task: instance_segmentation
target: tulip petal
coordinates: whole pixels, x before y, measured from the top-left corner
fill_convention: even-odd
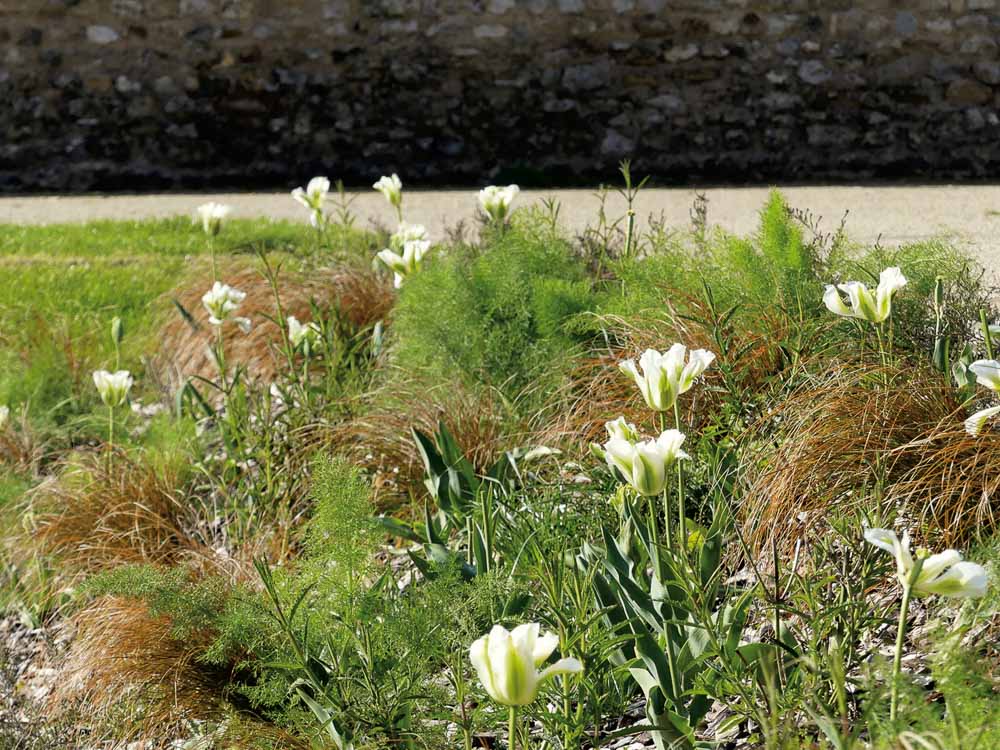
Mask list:
[[[978,411],[966,419],[964,423],[965,431],[972,436],[978,436],[988,420],[994,416],[1000,413],[1000,406],[995,406]]]
[[[943,552],[929,556],[923,561],[920,573],[920,580],[930,580],[936,577],[946,569],[954,565],[962,560],[961,554],[957,551],[953,549],[948,549]]]
[[[558,636],[553,633],[544,633],[536,641],[534,648],[534,663],[536,667],[544,663],[558,646],[559,640]]]
[[[915,588],[915,592],[922,595],[935,594],[948,597],[965,598],[976,598],[985,595],[987,584],[987,574],[983,567],[973,562],[963,561],[955,564],[945,572],[930,582],[923,582]]]
[[[880,321],[888,318],[891,312],[891,300],[896,291],[906,285],[907,281],[897,266],[884,269],[881,273],[876,292],[876,306]]]
[[[994,391],[1000,391],[1000,362],[994,359],[988,360],[976,360],[968,366],[975,375],[978,383]]]
[[[576,674],[583,671],[583,664],[578,659],[570,657],[559,660],[541,672],[538,677],[538,682],[542,683],[552,677],[559,674]]]
[[[825,305],[829,311],[840,316],[849,317],[854,317],[853,311],[844,302],[839,291],[835,285],[827,284],[825,288],[823,299]]]
[[[487,693],[495,700],[501,700],[495,686],[494,679],[487,652],[489,639],[489,636],[485,635],[475,641],[470,648],[470,659],[477,673],[479,679]]]

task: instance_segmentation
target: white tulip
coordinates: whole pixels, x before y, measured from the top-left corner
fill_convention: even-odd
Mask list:
[[[638,431],[634,424],[627,423],[624,416],[620,416],[614,420],[605,423],[605,428],[608,433],[610,439],[623,439],[633,443],[639,441],[639,436]]]
[[[840,316],[863,319],[876,324],[885,321],[891,314],[891,305],[893,294],[908,283],[898,267],[890,267],[881,272],[879,282],[874,292],[862,283],[854,281],[838,285],[826,285],[823,300],[828,310]],[[847,294],[850,306],[846,305],[841,295],[841,291]]]
[[[968,369],[975,374],[977,382],[995,392],[1000,392],[1000,361],[993,359],[988,360],[982,359],[974,362],[970,364]]]
[[[10,408],[5,405],[0,405],[0,430],[6,425],[9,420],[10,414]]]
[[[402,183],[398,175],[394,173],[390,176],[383,176],[371,187],[381,193],[390,204],[399,211],[402,199]]]
[[[520,191],[517,185],[512,184],[505,187],[495,186],[488,186],[480,191],[478,197],[481,206],[485,213],[497,222],[504,220],[509,213],[510,207]]]
[[[396,232],[390,236],[390,247],[397,251],[402,250],[407,242],[416,241],[425,241],[429,240],[428,232],[424,226],[419,224],[410,224],[405,222],[401,222]]]
[[[711,352],[703,349],[693,350],[688,354],[686,347],[679,343],[673,345],[667,352],[663,353],[648,348],[639,359],[639,369],[631,358],[618,364],[621,371],[633,377],[647,405],[655,411],[666,411],[671,409],[679,396],[689,390],[715,359],[715,355]]]
[[[219,233],[226,218],[228,217],[232,210],[230,206],[214,202],[209,202],[198,207],[197,212],[202,224],[204,232],[210,236],[215,236]]]
[[[422,259],[429,249],[431,244],[429,240],[409,240],[404,243],[402,254],[387,248],[379,252],[377,256],[380,261],[394,273],[394,286],[399,289],[404,278],[418,270]]]
[[[287,320],[289,340],[293,348],[298,348],[305,343],[311,346],[316,342],[321,334],[321,330],[317,323],[313,321],[306,324],[301,323],[295,316],[289,316]]]
[[[211,289],[203,295],[202,300],[204,306],[210,314],[209,321],[212,325],[221,325],[238,308],[245,298],[246,294],[218,281],[216,281]],[[238,322],[245,332],[249,330],[249,320],[241,317]]]
[[[638,442],[640,438],[638,431],[634,424],[628,423],[622,415],[614,420],[605,423],[605,428],[608,434],[610,440],[623,440],[630,443]],[[606,451],[602,445],[595,443],[590,443],[591,452],[598,458],[603,461],[608,461],[608,457]]]
[[[662,493],[666,485],[668,468],[678,460],[691,458],[681,448],[686,436],[674,428],[662,433],[657,439],[634,443],[622,437],[613,437],[603,446],[607,461],[612,470],[617,470],[623,479],[641,495],[652,496]]]
[[[310,211],[310,221],[311,225],[318,228],[323,224],[323,207],[330,189],[330,182],[328,178],[320,176],[312,178],[304,189],[300,187],[292,190],[291,197]]]
[[[129,371],[123,370],[112,373],[105,370],[98,370],[93,373],[93,379],[96,387],[104,404],[110,407],[116,407],[124,404],[134,381]]]
[[[576,674],[583,670],[582,662],[574,658],[563,658],[543,670],[538,669],[549,657],[558,645],[558,637],[552,633],[540,634],[539,623],[521,624],[509,632],[502,625],[495,625],[489,633],[475,641],[470,648],[470,659],[485,690],[494,701],[504,706],[526,706],[537,698],[540,686],[553,676],[560,674]]]
[[[965,420],[964,425],[966,432],[973,436],[978,436],[987,421],[999,413],[1000,413],[1000,406],[995,406],[978,411]]]
[[[974,598],[983,596],[986,592],[987,578],[985,569],[976,563],[963,561],[960,553],[952,548],[940,553],[931,555],[926,550],[918,550],[922,563],[917,579],[912,585],[912,592],[917,596],[937,595],[952,597]],[[911,586],[910,580],[915,564],[910,552],[908,533],[904,533],[901,542],[893,531],[883,529],[871,528],[865,530],[864,535],[867,542],[894,555],[897,566],[897,578],[904,587]]]

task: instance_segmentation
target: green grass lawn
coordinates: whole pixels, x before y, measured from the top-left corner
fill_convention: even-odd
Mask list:
[[[91,370],[114,365],[108,326],[115,315],[121,317],[127,334],[123,343],[124,367],[140,370],[139,356],[149,348],[153,319],[165,309],[165,295],[194,264],[203,264],[211,245],[199,226],[183,217],[161,220],[33,226],[0,225],[0,402],[16,410],[26,403],[40,423],[62,424],[94,403],[90,379]],[[260,249],[291,254],[314,241],[310,227],[286,221],[233,220],[216,240],[219,256],[251,256]]]

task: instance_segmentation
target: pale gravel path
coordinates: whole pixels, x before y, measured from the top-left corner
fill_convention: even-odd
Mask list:
[[[823,217],[822,228],[833,229],[848,210],[847,231],[854,240],[873,243],[879,236],[886,245],[950,234],[968,242],[987,267],[1000,270],[1000,185],[981,186],[833,187],[783,187],[790,204]],[[304,219],[304,210],[284,193],[252,193],[244,194],[183,194],[140,196],[0,197],[0,223],[42,224],[107,219],[135,219],[192,214],[196,206],[210,199],[233,205],[236,216]],[[445,228],[475,215],[477,191],[471,190],[405,191],[404,207],[407,220],[425,224],[434,236],[441,236]],[[708,188],[709,222],[742,234],[753,230],[768,188]],[[561,223],[577,231],[595,221],[598,203],[594,190],[527,190],[517,199],[520,206],[554,196],[561,204]],[[687,225],[695,191],[690,189],[651,189],[641,192],[636,211],[642,223],[651,214],[663,216],[669,226]],[[371,190],[358,193],[352,208],[363,226],[375,221],[391,226],[394,217],[380,195]],[[622,200],[612,191],[607,210],[612,218],[622,213]]]

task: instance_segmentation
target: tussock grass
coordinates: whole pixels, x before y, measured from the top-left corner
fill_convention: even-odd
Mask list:
[[[377,504],[383,508],[396,506],[412,497],[423,497],[423,465],[410,431],[413,427],[429,435],[436,434],[439,422],[443,421],[468,460],[481,472],[485,472],[505,450],[531,442],[535,431],[532,423],[519,417],[517,409],[494,390],[487,388],[471,388],[458,383],[444,383],[429,388],[423,379],[407,379],[394,372],[388,384],[364,396],[367,403],[359,416],[331,429],[321,437],[332,449],[342,453],[370,473]]]
[[[395,297],[390,283],[370,270],[353,266],[342,266],[329,269],[320,269],[309,274],[286,272],[279,279],[281,304],[285,316],[294,316],[303,322],[312,320],[314,303],[321,313],[338,308],[357,329],[367,327],[387,317]],[[165,296],[189,314],[190,320],[171,309],[156,338],[160,343],[156,354],[149,362],[150,373],[169,397],[190,378],[195,376],[211,380],[216,377],[218,369],[210,350],[216,332],[200,299],[209,288],[207,266],[201,265],[180,287]],[[278,349],[282,341],[282,333],[276,325],[277,311],[272,289],[258,268],[244,263],[234,263],[220,270],[220,280],[247,294],[239,314],[250,319],[254,325],[248,334],[241,333],[233,321],[224,325],[226,362],[242,366],[251,380],[270,383],[286,365]]]
[[[892,518],[898,511],[907,518],[920,517],[933,535],[947,532],[950,538],[963,538],[971,529],[967,526],[948,526],[963,516],[956,506],[951,489],[938,498],[938,505],[900,504],[901,499],[916,499],[921,489],[945,490],[958,474],[940,474],[951,478],[935,485],[928,472],[933,463],[921,455],[926,446],[934,445],[944,435],[956,436],[956,427],[960,432],[964,413],[952,386],[931,368],[904,364],[883,367],[867,361],[831,361],[811,370],[817,374],[778,403],[756,424],[744,476],[745,484],[741,510],[749,525],[748,535],[759,548],[774,539],[784,542],[796,536],[803,525],[836,513],[875,513],[881,518]],[[909,489],[901,495],[896,484],[909,477]]]

